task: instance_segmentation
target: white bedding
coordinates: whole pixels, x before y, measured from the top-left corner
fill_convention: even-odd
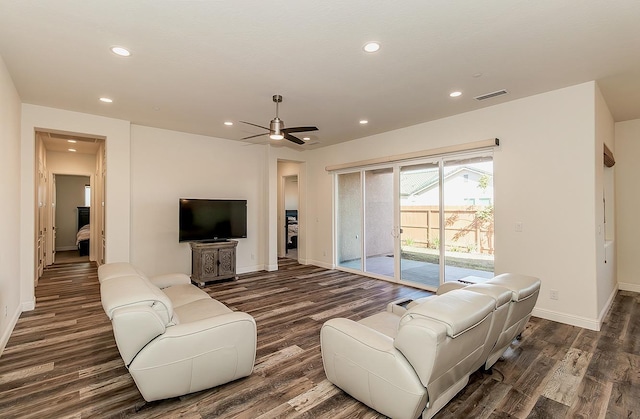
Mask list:
[[[288,227],[288,235],[287,233],[288,239],[288,243],[292,243],[292,239],[291,241],[292,236],[297,236],[298,234],[298,225],[297,223],[295,224],[289,224]]]
[[[77,236],[76,245],[78,245],[80,241],[87,240],[91,239],[90,238],[90,226],[91,225],[87,224],[80,228],[81,229],[77,232]]]

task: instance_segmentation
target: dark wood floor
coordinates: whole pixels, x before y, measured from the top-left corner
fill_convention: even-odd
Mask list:
[[[22,315],[0,359],[0,417],[39,418],[131,417],[150,418],[182,417],[189,418],[373,418],[382,417],[327,382],[323,371],[319,345],[319,330],[323,322],[332,317],[348,317],[356,320],[383,310],[387,302],[398,298],[423,296],[425,292],[347,273],[300,265],[292,260],[281,260],[281,270],[243,275],[238,281],[211,285],[205,288],[211,295],[234,309],[248,312],[255,317],[258,327],[258,346],[255,369],[251,376],[217,388],[169,400],[145,404],[124,366],[116,348],[110,324],[101,307],[95,266],[89,263],[57,264],[47,270],[36,291],[36,309]],[[533,318],[520,341],[515,341],[491,374],[474,373],[468,386],[439,413],[435,418],[565,418],[623,418],[640,417],[640,294],[619,291],[601,333]]]

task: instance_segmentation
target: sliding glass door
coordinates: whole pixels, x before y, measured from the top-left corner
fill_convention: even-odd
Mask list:
[[[434,290],[443,282],[462,279],[488,278],[493,276],[494,241],[493,216],[493,165],[491,153],[461,156],[451,156],[378,168],[365,169],[337,175],[336,213],[337,265],[378,277],[415,285]]]
[[[492,159],[484,157],[464,159],[445,160],[443,168],[444,184],[444,197],[442,212],[444,220],[443,251],[445,263],[444,282],[462,279],[493,278],[494,264],[493,244],[494,240],[493,217],[493,166]]]
[[[373,170],[368,170],[364,172],[365,183],[364,188],[364,246],[366,257],[363,271],[373,274],[391,278],[395,278],[394,248],[395,244],[394,231],[394,181],[393,168],[384,168]]]
[[[437,288],[440,283],[440,214],[440,169],[438,160],[424,163],[408,165],[400,167],[400,195],[399,199],[400,209],[401,252],[400,262],[401,280],[415,283],[431,288]]]
[[[336,224],[337,236],[336,245],[337,265],[343,267],[359,270],[363,270],[361,232],[362,228],[363,210],[362,199],[361,176],[360,172],[340,174],[337,177]]]

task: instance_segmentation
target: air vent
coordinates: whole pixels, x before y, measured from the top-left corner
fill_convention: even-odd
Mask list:
[[[505,89],[475,97],[475,99],[480,101],[488,99],[507,94],[508,93],[507,90],[503,90]]]

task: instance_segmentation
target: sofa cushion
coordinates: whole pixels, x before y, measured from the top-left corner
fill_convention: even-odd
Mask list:
[[[383,334],[392,338],[396,337],[399,324],[401,317],[394,313],[386,311],[385,312],[381,312],[358,321],[361,324],[371,328]]]
[[[174,309],[177,316],[176,323],[181,323],[182,324],[196,321],[228,313],[232,313],[232,311],[223,304],[209,297],[206,299],[200,299],[180,306]]]
[[[125,262],[118,262],[114,263],[104,264],[98,267],[98,274],[99,282],[101,283],[110,279],[125,276],[146,276],[134,266],[129,263]]]
[[[483,284],[476,284],[470,285],[464,288],[465,290],[479,293],[491,296],[495,301],[495,307],[496,309],[510,302],[512,298],[512,291],[509,289],[499,285],[495,284],[489,284],[485,283]]]
[[[505,273],[497,276],[487,282],[489,284],[495,284],[509,289],[513,292],[512,301],[519,301],[528,298],[538,291],[540,287],[540,280],[535,277],[525,275],[509,273]]]
[[[491,297],[462,289],[458,289],[428,300],[408,310],[402,318],[401,322],[404,323],[418,317],[424,317],[437,320],[446,326],[448,335],[454,337],[473,327],[483,321],[493,310],[495,306],[495,300]]]
[[[171,324],[173,315],[173,308],[171,300],[157,287],[150,282],[146,277],[142,277],[138,275],[126,276],[115,277],[101,283],[101,298],[104,311],[111,320],[113,317],[113,311],[119,308],[136,305],[144,305],[153,308],[165,325]]]
[[[211,299],[211,297],[204,291],[190,284],[183,284],[179,285],[175,285],[162,289],[166,296],[171,300],[174,310],[184,305],[189,304],[195,301],[206,299]]]

